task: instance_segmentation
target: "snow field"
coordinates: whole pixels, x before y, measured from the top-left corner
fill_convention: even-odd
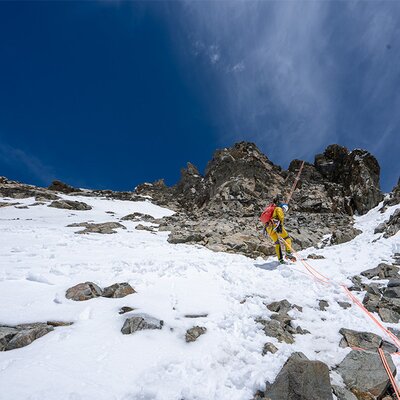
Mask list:
[[[257,389],[262,389],[266,380],[272,381],[292,351],[302,351],[311,359],[318,359],[332,366],[340,362],[349,351],[338,346],[341,336],[338,330],[343,327],[383,334],[356,306],[343,310],[336,301],[350,301],[339,286],[322,285],[316,282],[299,262],[290,266],[280,266],[272,259],[255,261],[244,256],[213,252],[200,246],[172,245],[167,242],[168,232],[153,233],[135,230],[136,222],[121,221],[127,229],[111,235],[78,235],[74,233],[81,228],[67,228],[66,225],[77,222],[102,222],[117,221],[128,213],[141,212],[158,218],[173,213],[148,202],[130,202],[95,198],[62,196],[67,199],[83,201],[94,208],[89,211],[71,211],[39,206],[22,209],[11,207],[0,208],[0,325],[55,320],[75,322],[72,326],[58,328],[24,348],[0,353],[0,399],[112,399],[209,400],[214,399],[249,400]],[[379,235],[373,235],[374,228],[396,210],[394,206],[383,215],[376,209],[357,219],[356,226],[364,232],[349,243],[320,249],[308,249],[300,253],[304,256],[312,252],[325,255],[325,260],[309,260],[312,266],[335,282],[351,284],[346,278],[389,259],[394,251],[399,251],[399,235],[372,243]],[[272,314],[264,305],[284,298],[303,307],[303,313],[293,309],[290,314],[303,329],[309,330],[311,334],[295,336],[295,343],[290,345],[265,336],[261,324],[254,322],[257,317],[267,318]],[[128,281],[138,293],[119,299],[97,298],[82,303],[65,299],[65,291],[70,287],[84,281],[92,281],[102,287],[118,282]],[[165,322],[162,331],[145,331],[123,336],[120,331],[125,319],[136,312],[144,312]],[[185,331],[195,325],[205,326],[208,332],[193,343],[185,343]],[[263,344],[270,341],[280,349],[276,354],[261,355]],[[135,312],[119,315],[118,311],[121,306],[135,307]],[[318,299],[330,302],[326,311],[319,311]],[[209,314],[201,318],[185,318],[185,314]],[[32,204],[34,199],[17,200],[26,205]],[[338,375],[332,372],[333,382],[340,382]],[[398,358],[394,357],[396,367],[400,366]]]

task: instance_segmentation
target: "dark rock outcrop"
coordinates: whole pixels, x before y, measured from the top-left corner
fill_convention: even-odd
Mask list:
[[[374,233],[384,233],[383,237],[388,238],[395,235],[400,229],[400,208],[398,208],[390,217],[388,220],[378,225],[375,229]]]
[[[364,214],[377,205],[383,198],[380,188],[380,167],[375,157],[368,152],[364,150],[357,149],[350,152],[344,147],[337,145],[329,145],[323,154],[317,155],[315,159],[315,166],[320,173],[331,182],[343,185],[344,193],[350,200],[349,204],[352,209],[360,214]]]
[[[331,244],[336,245],[348,242],[352,240],[357,236],[362,233],[362,231],[353,227],[349,227],[348,229],[342,230],[344,229],[334,231],[331,238]]]
[[[82,192],[82,190],[71,186],[58,180],[54,180],[50,186],[49,185],[48,190],[50,190],[67,194],[75,192],[75,193]]]
[[[174,187],[168,187],[162,180],[152,184],[141,184],[136,190],[136,194],[151,197],[157,204],[168,207],[179,212],[161,220],[159,230],[171,232],[168,240],[173,243],[201,244],[215,251],[223,251],[243,254],[251,257],[264,256],[273,254],[273,249],[268,240],[258,233],[262,227],[258,219],[263,209],[277,193],[289,194],[291,188],[301,164],[301,160],[293,160],[287,172],[275,165],[252,143],[242,142],[231,147],[216,151],[212,159],[207,166],[203,177],[192,163],[181,171],[181,180]],[[318,244],[323,236],[336,231],[337,243],[343,243],[357,235],[358,231],[351,229],[353,212],[364,213],[376,205],[381,198],[379,187],[379,166],[373,156],[366,152],[359,150],[351,151],[336,145],[328,147],[321,157],[317,156],[315,164],[306,163],[291,202],[291,208],[285,223],[297,248],[303,248]],[[345,238],[344,231],[351,232],[351,238]]]

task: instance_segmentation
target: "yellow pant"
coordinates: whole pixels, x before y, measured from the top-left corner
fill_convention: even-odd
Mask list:
[[[291,253],[291,244],[292,246],[291,240],[289,236],[284,227],[282,227],[282,232],[279,233],[275,231],[273,226],[268,226],[266,230],[268,234],[273,241],[275,245],[275,249],[277,256],[279,260],[283,259],[283,257],[279,240],[279,237],[283,239],[284,239],[286,249],[286,253]]]

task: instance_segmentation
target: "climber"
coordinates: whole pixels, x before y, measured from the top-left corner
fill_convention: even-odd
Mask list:
[[[277,195],[273,200],[273,203],[271,204],[265,209],[260,218],[264,225],[264,232],[268,233],[268,234],[275,244],[275,249],[278,259],[281,264],[285,263],[282,252],[281,244],[280,242],[284,241],[286,253],[286,259],[287,259],[293,262],[297,260],[291,253],[292,244],[289,236],[283,225],[284,221],[284,215],[288,210],[288,205],[282,201],[281,196]]]

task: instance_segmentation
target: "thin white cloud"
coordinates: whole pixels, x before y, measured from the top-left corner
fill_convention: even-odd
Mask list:
[[[29,174],[35,177],[41,182],[46,185],[56,178],[51,167],[48,166],[43,163],[36,157],[32,155],[28,154],[24,151],[18,148],[16,148],[5,143],[0,142],[0,161],[16,170],[25,172],[25,174]]]
[[[400,69],[399,59],[392,60],[392,65],[386,65],[382,58],[388,50],[386,44],[398,45],[392,42],[400,34],[398,21],[400,8],[392,2],[366,2],[360,1],[338,2],[316,1],[234,1],[210,2],[183,1],[180,36],[184,31],[198,57],[203,55],[217,75],[223,94],[214,111],[225,142],[236,140],[254,140],[269,154],[278,155],[278,161],[284,163],[295,157],[310,157],[330,142],[340,141],[343,118],[341,104],[348,99],[347,87],[337,85],[352,66],[351,56],[356,52],[361,68],[350,71],[355,80],[364,78],[360,84],[367,95],[365,103],[381,100],[389,89],[388,85]],[[212,57],[210,51],[217,43],[218,56]],[[363,63],[368,63],[368,70],[361,70]],[[187,41],[182,52],[187,54]],[[365,105],[354,104],[355,109]]]

